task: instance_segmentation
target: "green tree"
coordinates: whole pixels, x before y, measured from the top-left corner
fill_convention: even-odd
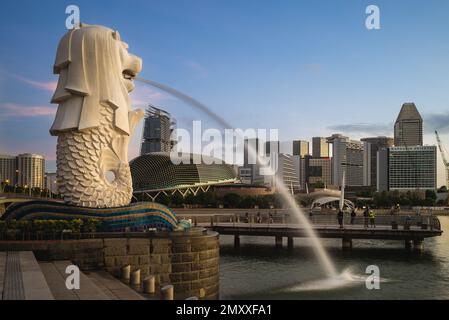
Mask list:
[[[254,197],[250,196],[247,196],[243,198],[239,206],[242,208],[254,208],[255,204],[256,206],[256,201]]]
[[[176,207],[181,207],[184,203],[184,199],[180,193],[178,191],[171,196],[171,206]]]
[[[238,207],[241,201],[241,196],[235,193],[229,193],[225,195],[223,199],[225,207],[234,208]]]

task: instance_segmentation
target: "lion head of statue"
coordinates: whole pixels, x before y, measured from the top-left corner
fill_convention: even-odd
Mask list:
[[[50,131],[53,136],[69,130],[83,130],[98,127],[100,114],[99,108],[101,104],[112,107],[114,111],[114,128],[122,134],[130,135],[131,131],[129,117],[131,103],[129,94],[134,88],[133,79],[142,69],[142,60],[138,57],[128,53],[128,45],[122,41],[118,32],[102,26],[82,24],[79,28],[72,29],[66,33],[60,41],[57,52],[54,67],[54,74],[60,74],[56,90],[52,98],[51,102],[59,105],[55,119]]]

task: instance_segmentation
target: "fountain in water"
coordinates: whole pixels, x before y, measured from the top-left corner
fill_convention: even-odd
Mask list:
[[[294,199],[281,179],[276,177],[276,185],[277,185],[283,200],[293,211],[300,223],[304,225],[307,234],[313,245],[313,249],[327,278],[342,278],[338,274],[334,265],[320,240],[316,234],[311,224]],[[202,103],[185,94],[178,91],[172,88],[154,81],[141,78],[137,76],[136,80],[160,89],[174,96],[192,106],[195,108],[204,112],[218,123],[225,128],[232,128],[232,126]],[[262,162],[255,149],[248,143],[249,152],[257,155],[257,159]],[[350,281],[351,277],[346,276],[341,279]]]

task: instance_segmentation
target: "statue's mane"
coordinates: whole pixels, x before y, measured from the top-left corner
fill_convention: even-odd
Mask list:
[[[83,25],[79,28],[73,29],[65,34],[59,43],[54,66],[54,74],[60,74],[56,90],[50,102],[59,104],[55,120],[50,131],[51,135],[56,135],[60,132],[70,130],[83,130],[99,126],[99,109],[101,104],[112,107],[115,111],[114,123],[115,127],[124,133],[129,134],[128,112],[130,108],[130,101],[128,92],[122,80],[122,66],[120,52],[126,45],[120,39],[119,33],[103,26]]]

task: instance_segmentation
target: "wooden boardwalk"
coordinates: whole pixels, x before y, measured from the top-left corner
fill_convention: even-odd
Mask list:
[[[342,248],[352,248],[352,239],[403,240],[407,249],[412,247],[416,250],[423,250],[423,239],[442,235],[442,231],[438,218],[434,216],[386,215],[378,216],[374,219],[376,227],[371,227],[370,221],[361,216],[354,217],[352,225],[350,217],[346,216],[342,227],[338,224],[335,215],[319,214],[307,217],[314,232],[318,237],[342,239]],[[277,246],[282,246],[282,237],[288,238],[288,246],[293,247],[293,238],[309,237],[309,233],[305,225],[293,220],[290,216],[284,214],[276,216],[236,215],[219,215],[215,214],[210,216],[190,216],[194,225],[201,226],[215,231],[223,235],[235,235],[235,246],[240,246],[240,236],[273,236]],[[368,228],[365,223],[369,224]]]

